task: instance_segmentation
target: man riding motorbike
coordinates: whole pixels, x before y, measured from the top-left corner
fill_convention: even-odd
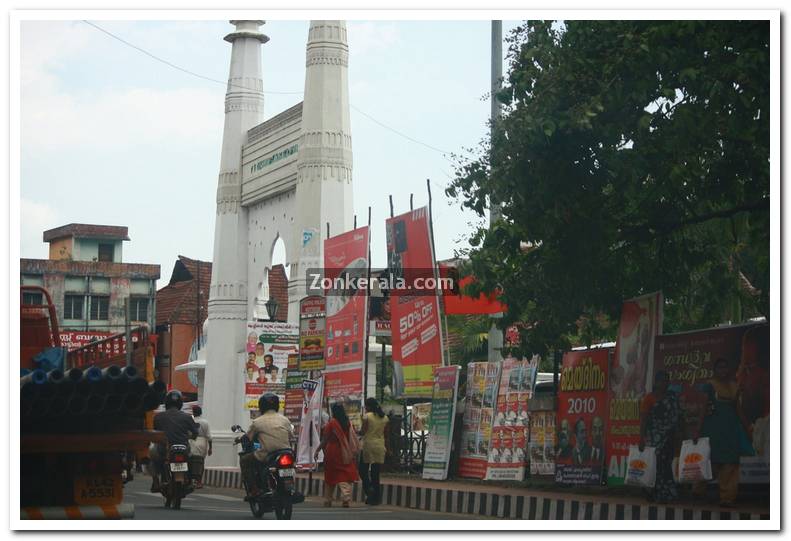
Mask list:
[[[178,444],[189,446],[189,440],[194,439],[198,436],[200,428],[191,415],[181,411],[183,404],[183,398],[181,392],[174,389],[167,393],[164,400],[165,411],[156,414],[153,421],[154,429],[165,432],[168,445],[174,445]],[[155,444],[149,446],[149,453],[151,461],[153,482],[152,483],[151,492],[155,493],[160,491],[160,477],[168,447]]]
[[[261,415],[253,420],[246,436],[252,441],[258,440],[261,448],[252,453],[240,457],[240,466],[241,472],[249,489],[249,497],[255,497],[261,494],[261,487],[258,487],[256,472],[256,461],[265,463],[270,452],[291,447],[290,440],[293,435],[293,427],[290,421],[284,416],[278,413],[279,407],[279,397],[275,394],[270,392],[262,395],[259,399],[259,410]],[[269,487],[263,487],[266,491]]]

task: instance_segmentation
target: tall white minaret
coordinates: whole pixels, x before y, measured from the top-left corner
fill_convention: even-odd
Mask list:
[[[249,129],[262,122],[264,118],[264,103],[261,58],[261,45],[270,39],[258,30],[265,21],[230,21],[237,29],[223,38],[232,44],[230,68],[225,101],[225,117],[220,168],[218,183],[213,263],[208,308],[208,329],[211,340],[207,342],[207,360],[204,395],[205,415],[212,428],[213,442],[213,455],[206,460],[209,465],[236,466],[237,457],[230,428],[233,424],[249,425],[249,416],[244,420],[242,370],[239,356],[244,347],[247,312],[247,260],[248,228],[247,209],[241,206],[241,174],[240,169],[241,149]]]
[[[289,253],[296,254],[296,269],[292,268],[289,286],[289,321],[296,321],[298,317],[298,301],[306,294],[305,270],[323,266],[323,241],[326,237],[326,223],[330,223],[330,234],[334,236],[351,229],[353,222],[352,177],[352,143],[350,125],[348,81],[348,64],[349,54],[345,21],[310,21],[306,55],[306,70],[301,130],[297,168],[296,199],[297,203],[295,244]]]

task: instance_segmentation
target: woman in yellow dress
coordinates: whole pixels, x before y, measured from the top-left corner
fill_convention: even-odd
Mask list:
[[[360,476],[363,483],[363,489],[366,495],[366,504],[377,505],[381,503],[380,467],[385,462],[386,450],[386,428],[389,420],[375,398],[369,397],[365,402],[366,413],[363,419],[361,432],[363,437],[362,454],[359,466]]]

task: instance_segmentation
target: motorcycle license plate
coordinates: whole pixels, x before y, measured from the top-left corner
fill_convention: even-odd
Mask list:
[[[95,476],[82,476],[74,478],[74,500],[77,505],[108,505],[120,503],[122,500],[122,483],[120,475],[99,475]]]
[[[184,472],[188,471],[188,464],[186,463],[171,463],[170,466],[170,471],[175,472]]]
[[[295,469],[291,468],[287,468],[289,469],[283,469],[279,470],[279,473],[280,477],[294,477],[295,475]]]

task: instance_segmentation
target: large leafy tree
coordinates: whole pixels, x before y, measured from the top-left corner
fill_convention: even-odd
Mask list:
[[[475,289],[490,291],[501,285],[509,311],[502,323],[525,322],[523,349],[538,352],[569,345],[574,338],[613,338],[622,300],[659,289],[665,293],[665,331],[692,329],[769,313],[769,114],[769,79],[769,24],[762,21],[532,21],[517,28],[509,38],[509,70],[500,95],[505,111],[477,159],[461,162],[447,193],[483,217],[491,202],[502,207],[502,219],[489,230],[482,228],[471,237],[470,268],[478,280]]]

